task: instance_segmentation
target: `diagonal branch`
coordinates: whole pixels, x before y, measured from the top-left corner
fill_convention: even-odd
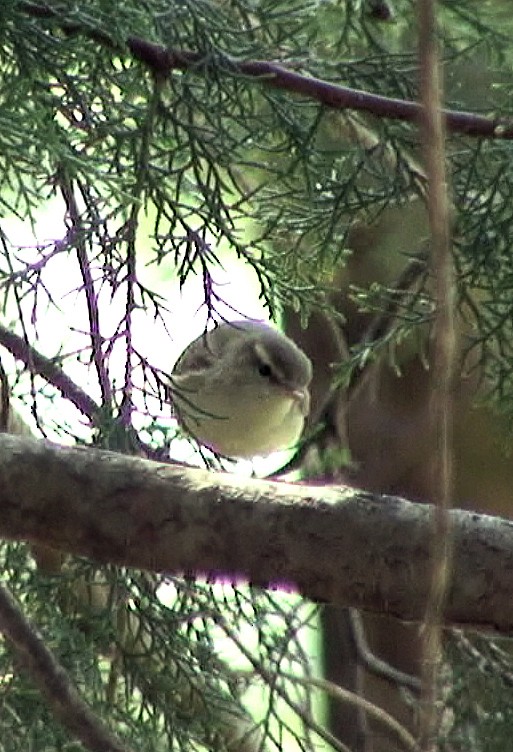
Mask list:
[[[86,749],[96,752],[130,752],[130,748],[113,735],[80,696],[67,673],[46,645],[40,634],[29,624],[12,596],[6,588],[0,584],[0,631],[12,646],[21,664],[25,668],[32,679],[39,687],[50,704],[52,710],[66,729],[83,743]]]
[[[100,419],[100,407],[91,397],[72,381],[54,361],[44,356],[33,347],[27,344],[24,338],[20,337],[1,324],[0,325],[0,345],[4,347],[17,359],[23,362],[32,373],[36,373],[45,378],[47,382],[51,384],[80,411],[88,417],[93,424]]]

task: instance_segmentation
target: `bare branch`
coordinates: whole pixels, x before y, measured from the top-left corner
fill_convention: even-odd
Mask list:
[[[412,503],[397,498],[363,493],[350,488],[296,485],[249,479],[209,471],[168,465],[86,448],[66,448],[3,434],[0,438],[0,536],[8,539],[27,540],[106,562],[157,571],[204,573],[213,579],[225,577],[249,579],[254,585],[297,589],[307,597],[390,614],[406,620],[423,620],[429,589],[432,506]],[[445,624],[465,624],[491,627],[505,633],[513,628],[513,522],[459,510],[450,511],[454,542],[454,565],[445,612]]]
[[[57,179],[66,206],[71,226],[71,238],[76,247],[78,263],[83,282],[83,289],[86,299],[90,331],[92,358],[95,365],[101,390],[103,406],[110,407],[112,402],[112,392],[103,349],[104,341],[101,332],[98,300],[87,251],[82,220],[75,196],[73,183],[65,172],[64,168],[60,168]]]
[[[364,625],[360,613],[355,609],[350,609],[350,618],[351,626],[359,660],[368,671],[394,685],[403,686],[416,695],[420,692],[421,684],[420,679],[413,675],[404,672],[398,669],[381,659],[372,652],[368,644],[365,633]]]

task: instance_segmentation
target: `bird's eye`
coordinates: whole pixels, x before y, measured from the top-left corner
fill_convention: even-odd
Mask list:
[[[258,367],[258,371],[261,376],[267,378],[271,376],[272,374],[272,370],[270,365],[266,363],[261,363]]]

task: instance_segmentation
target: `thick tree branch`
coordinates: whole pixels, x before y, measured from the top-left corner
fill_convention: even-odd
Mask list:
[[[296,588],[307,597],[391,614],[404,619],[423,619],[429,585],[432,524],[432,508],[391,497],[378,497],[347,488],[281,484],[158,463],[85,448],[70,449],[8,435],[0,435],[0,536],[8,539],[29,540],[102,561],[158,571],[182,571],[246,578],[257,585]],[[445,612],[446,623],[488,626],[504,632],[513,629],[513,522],[453,509],[451,519],[454,538],[454,567]]]
[[[162,79],[167,79],[173,70],[198,70],[203,74],[220,63],[236,74],[256,79],[259,83],[301,95],[334,109],[348,109],[366,112],[380,117],[417,123],[423,110],[418,102],[391,98],[339,85],[305,74],[295,72],[275,62],[262,60],[237,60],[226,55],[216,61],[212,57],[196,51],[168,49],[164,46],[136,36],[129,36],[126,41],[126,45],[133,56],[148,66],[154,75]],[[508,139],[513,139],[513,121],[505,118],[491,118],[468,112],[460,112],[446,109],[442,111],[446,126],[449,131],[465,134],[469,136]],[[120,54],[126,52],[105,30],[75,23],[68,23],[59,11],[38,3],[24,2],[21,5],[27,14],[37,18],[53,21],[67,34],[80,34]]]

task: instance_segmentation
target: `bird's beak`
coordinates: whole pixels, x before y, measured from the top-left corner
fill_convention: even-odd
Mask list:
[[[291,392],[292,397],[298,404],[300,408],[302,415],[306,417],[309,413],[310,409],[310,394],[307,388],[301,389],[296,389]]]

